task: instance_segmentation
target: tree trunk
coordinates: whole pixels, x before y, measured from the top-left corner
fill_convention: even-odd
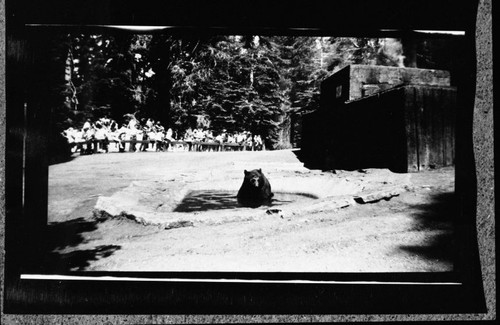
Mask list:
[[[279,127],[277,148],[275,149],[285,149],[290,148],[292,147],[291,142],[291,120],[290,116],[287,114],[283,116],[283,117]]]
[[[405,57],[405,58],[404,62],[406,67],[417,68],[417,41],[413,38],[404,38],[402,39],[403,49],[403,53]]]

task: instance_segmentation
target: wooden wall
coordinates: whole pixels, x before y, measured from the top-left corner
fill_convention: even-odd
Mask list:
[[[335,129],[335,137],[331,144],[330,156],[329,161],[333,162],[334,169],[340,169],[351,170],[363,168],[388,168],[397,172],[406,172],[406,141],[404,111],[404,89],[400,88],[386,92],[381,95],[370,96],[359,100],[350,102],[337,109],[334,118],[331,122],[331,126]]]
[[[307,167],[326,169],[336,169],[353,170],[363,168],[388,168],[395,172],[414,172],[454,165],[455,149],[455,141],[456,89],[452,87],[439,87],[410,85],[402,86],[340,105],[335,105],[335,109],[325,109],[303,116],[302,149]]]
[[[440,70],[384,66],[350,65],[349,88],[349,99],[352,100],[361,98],[367,95],[373,94],[377,91],[383,91],[396,86],[405,85],[439,86],[444,87],[450,86],[450,73],[444,70]]]
[[[455,136],[456,114],[456,89],[452,87],[434,87],[413,86],[409,87],[405,87],[405,99],[406,125],[408,156],[408,171],[418,171],[441,167],[454,165],[455,161]]]
[[[428,69],[365,65],[348,65],[338,71],[334,74],[323,81],[321,85],[321,105],[322,109],[329,109],[350,100],[355,100],[402,85],[412,85],[450,87],[451,80],[449,71]]]
[[[321,83],[321,87],[320,91],[321,95],[320,100],[320,109],[329,111],[334,110],[336,106],[342,105],[349,100],[350,92],[350,83],[351,65],[348,65],[326,79]]]

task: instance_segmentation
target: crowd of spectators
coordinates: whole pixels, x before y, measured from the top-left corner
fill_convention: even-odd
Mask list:
[[[89,154],[99,152],[117,151],[121,152],[130,151],[146,151],[150,150],[159,151],[192,150],[216,150],[215,147],[205,146],[199,144],[225,144],[245,146],[254,150],[262,150],[263,145],[261,137],[257,135],[253,136],[247,131],[231,133],[224,130],[217,134],[208,129],[193,129],[189,128],[180,134],[174,132],[171,128],[165,129],[160,122],[150,118],[140,121],[133,117],[127,122],[120,125],[114,120],[107,118],[101,118],[96,121],[86,120],[81,129],[71,127],[63,131],[62,134],[71,146],[73,152],[79,152],[83,154]]]

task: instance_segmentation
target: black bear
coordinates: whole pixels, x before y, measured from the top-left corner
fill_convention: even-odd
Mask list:
[[[270,203],[274,193],[271,192],[271,186],[268,180],[264,175],[261,169],[255,169],[250,171],[245,170],[244,173],[245,176],[243,182],[239,191],[238,190],[237,198],[239,203],[245,206],[256,207],[266,203]]]

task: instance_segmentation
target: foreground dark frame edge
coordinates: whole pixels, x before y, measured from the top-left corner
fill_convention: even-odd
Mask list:
[[[30,234],[31,242],[38,236],[43,223],[35,216],[46,207],[46,199],[39,199],[47,192],[46,158],[43,141],[35,140],[45,131],[34,126],[28,129],[29,136],[38,149],[28,153],[26,164],[26,188],[36,191],[27,191],[25,196],[26,210],[22,211],[22,154],[11,149],[21,146],[19,134],[12,132],[19,129],[23,111],[22,94],[17,93],[12,85],[19,85],[22,81],[12,74],[12,70],[25,68],[23,64],[37,59],[34,50],[24,49],[24,57],[17,57],[18,66],[7,63],[7,136],[6,189],[7,230],[6,237],[7,262],[5,271],[4,304],[4,313],[36,313],[161,314],[202,314],[225,313],[229,314],[268,313],[305,313],[352,314],[475,313],[485,312],[484,298],[476,239],[475,216],[476,200],[475,194],[476,184],[472,138],[472,120],[475,92],[472,86],[463,97],[464,107],[458,128],[463,132],[457,136],[463,147],[461,154],[457,153],[457,166],[457,193],[464,198],[459,226],[462,249],[459,258],[459,270],[450,277],[463,285],[354,285],[275,284],[187,283],[152,283],[136,282],[90,283],[86,281],[55,281],[19,280],[19,268],[23,260],[37,249],[22,250],[23,232]],[[342,274],[339,278],[354,280],[362,278],[377,279],[377,275],[363,274]],[[467,45],[474,54],[474,29],[468,26]],[[44,106],[35,100],[32,104],[33,121],[40,122],[37,110]],[[28,47],[30,43],[15,43],[16,35],[8,30],[8,43]],[[426,280],[431,282],[451,278],[438,274],[431,274]],[[411,279],[412,274],[382,275],[382,279],[393,276],[397,279]],[[223,274],[225,278],[241,278],[239,274]],[[322,274],[312,274],[305,277],[324,278]],[[475,75],[475,71],[465,71],[464,76]],[[328,275],[327,279],[338,279],[339,275]],[[475,12],[470,15],[475,19]]]

